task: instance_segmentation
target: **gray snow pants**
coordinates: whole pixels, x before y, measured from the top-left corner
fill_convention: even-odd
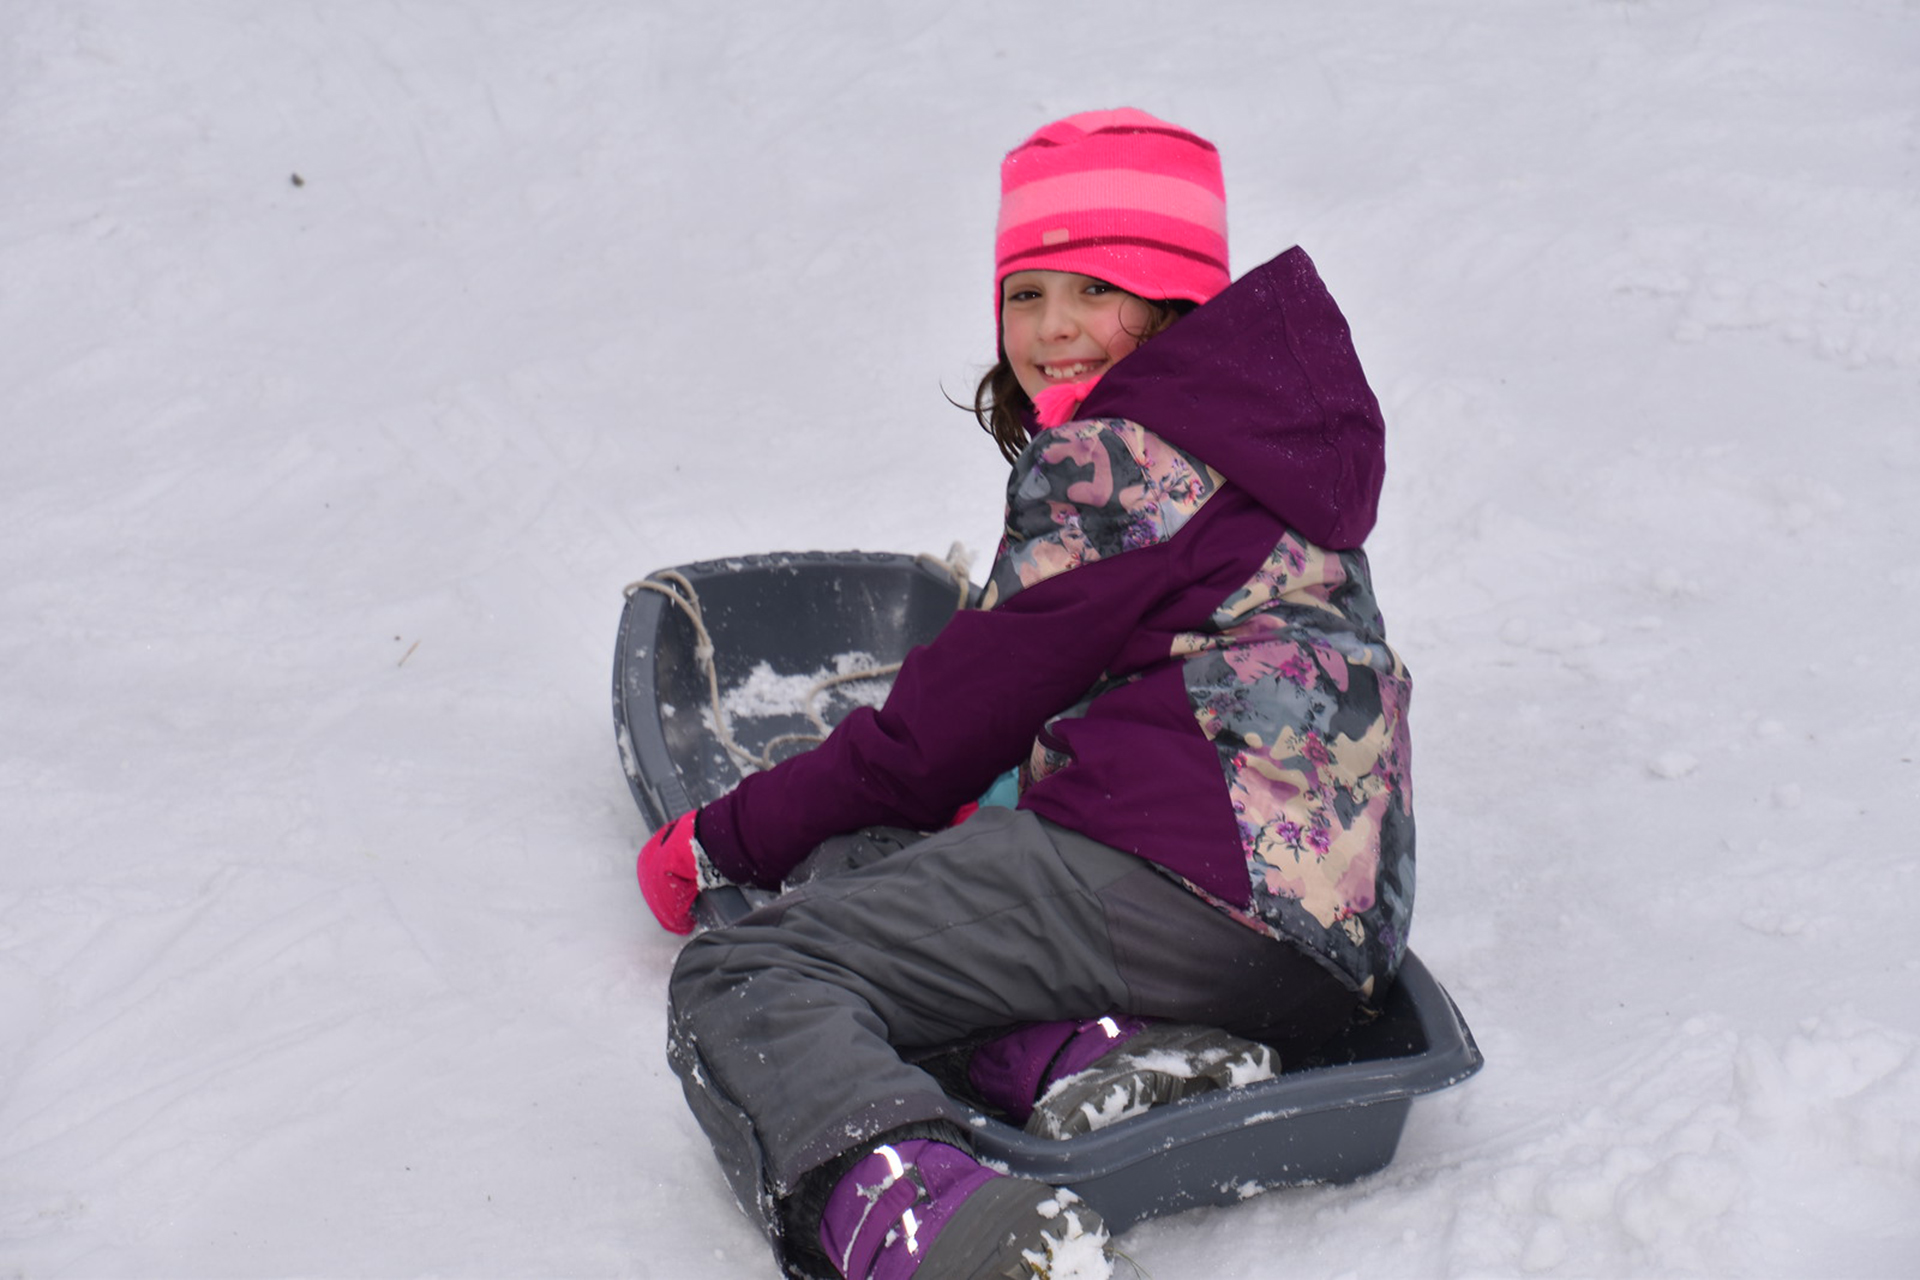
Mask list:
[[[682,950],[670,985],[669,1058],[739,1200],[780,1250],[779,1198],[791,1195],[803,1174],[880,1135],[916,1122],[949,1121],[965,1129],[970,1111],[901,1055],[1014,1024],[1124,1013],[1212,1025],[1274,1044],[1282,1055],[1316,1044],[1346,1023],[1357,998],[1306,952],[1236,923],[1142,860],[1020,811],[992,808],[934,836],[877,827],[823,843],[795,877],[812,877],[734,925],[696,937]]]

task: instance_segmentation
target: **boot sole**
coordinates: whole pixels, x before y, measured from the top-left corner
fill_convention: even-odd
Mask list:
[[[1112,1275],[1106,1229],[1098,1214],[1072,1194],[1029,1179],[1001,1177],[975,1190],[943,1226],[915,1274],[915,1280],[1104,1280]],[[1049,1201],[1057,1206],[1050,1215],[1042,1211]]]

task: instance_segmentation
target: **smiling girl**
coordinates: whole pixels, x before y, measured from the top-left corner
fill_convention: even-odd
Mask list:
[[[1148,302],[1101,279],[1073,272],[1033,269],[1008,274],[1001,286],[1002,359],[981,380],[974,407],[985,428],[995,436],[1009,462],[1016,461],[1027,438],[1023,417],[1034,415],[1039,401],[1061,404],[1046,415],[1045,425],[1057,425],[1106,369],[1189,310],[1194,303],[1186,300]]]
[[[1373,523],[1382,475],[1382,422],[1338,309],[1297,247],[1229,284],[1224,192],[1215,148],[1191,132],[1132,109],[1081,114],[1042,128],[1003,162],[996,279],[999,359],[977,389],[974,412],[1011,462],[1006,529],[983,599],[907,660],[884,707],[855,710],[823,743],[657,831],[640,854],[641,887],[663,926],[688,933],[697,889],[725,882],[786,888],[770,905],[685,947],[670,987],[670,1059],[742,1205],[761,1221],[789,1273],[894,1280],[909,1276],[1092,1277],[1108,1275],[1105,1227],[1070,1191],[996,1173],[973,1160],[967,1132],[982,1110],[1058,1137],[1092,1127],[1096,1096],[1146,1106],[1247,1079],[1306,1052],[1383,999],[1405,952],[1414,889],[1406,672],[1386,642],[1361,545]],[[948,820],[1016,765],[1019,803]],[[958,1044],[960,1065],[937,1078],[920,1063]]]

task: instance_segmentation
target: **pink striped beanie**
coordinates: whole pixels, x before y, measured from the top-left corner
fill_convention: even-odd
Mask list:
[[[1223,178],[1217,150],[1201,137],[1134,108],[1079,113],[1041,128],[1005,158],[1002,167],[1002,199],[996,237],[996,317],[1002,281],[1015,270],[1046,269],[1094,276],[1149,300],[1184,299],[1203,304],[1230,283]]]

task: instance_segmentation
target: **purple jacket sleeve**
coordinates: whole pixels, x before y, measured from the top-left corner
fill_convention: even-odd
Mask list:
[[[883,824],[930,830],[944,825],[959,805],[978,796],[996,776],[1024,759],[1044,722],[1081,699],[1129,639],[1164,572],[1169,549],[1165,544],[1076,568],[1021,591],[990,610],[958,613],[932,643],[910,652],[883,707],[855,709],[818,748],[743,780],[733,791],[699,811],[699,838],[715,868],[734,882],[775,887],[820,840],[865,826]]]

